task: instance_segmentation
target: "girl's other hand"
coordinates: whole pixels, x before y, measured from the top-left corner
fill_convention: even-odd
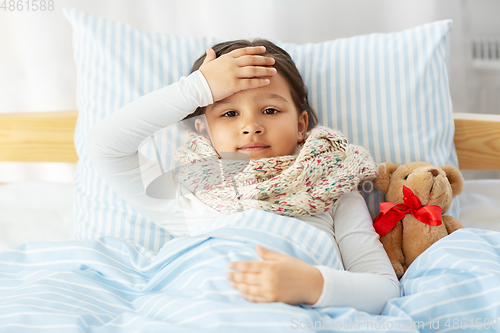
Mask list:
[[[257,252],[263,260],[231,262],[228,266],[238,272],[228,272],[227,277],[231,282],[231,286],[239,291],[242,296],[246,299],[253,302],[282,302],[293,305],[305,303],[310,305],[316,303],[322,293],[323,285],[323,278],[319,270],[303,261],[288,255],[281,254],[265,249],[257,244]]]
[[[247,47],[234,50],[217,58],[213,49],[209,47],[206,51],[207,55],[199,69],[206,79],[211,90],[214,103],[238,92],[244,90],[262,87],[268,85],[270,82],[269,78],[277,73],[276,69],[271,67],[275,62],[274,58],[260,55],[265,52],[265,46],[259,46],[255,47]]]

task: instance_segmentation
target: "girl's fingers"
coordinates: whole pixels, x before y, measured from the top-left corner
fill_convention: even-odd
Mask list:
[[[265,264],[263,261],[251,260],[249,261],[244,261],[230,262],[229,264],[229,268],[235,270],[245,272],[249,272],[258,273],[262,271]]]
[[[264,298],[265,294],[261,287],[257,285],[252,285],[243,283],[233,282],[232,281],[231,285],[233,288],[239,291],[244,294],[255,296],[260,296]]]
[[[215,51],[211,48],[207,48],[206,51],[206,56],[202,64],[204,64],[216,59],[216,55]]]
[[[236,60],[236,64],[241,67],[248,66],[270,66],[274,64],[275,63],[275,59],[271,57],[267,56],[259,55],[245,55],[235,59]]]
[[[249,301],[254,302],[262,303],[267,302],[265,303],[269,302],[266,298],[262,296],[252,295],[248,294],[240,293],[242,297],[243,297]]]
[[[247,66],[249,67],[244,67],[239,69],[238,72],[238,78],[245,78],[264,77],[269,77],[274,75],[278,72],[275,68],[269,67],[257,67]]]
[[[257,88],[266,86],[271,83],[269,79],[259,78],[252,78],[250,79],[239,79],[237,84],[240,90],[244,90]]]
[[[246,273],[240,272],[229,272],[231,273],[227,273],[227,277],[230,281],[234,282],[252,284],[256,285],[260,285],[261,284],[261,280],[258,273],[252,273],[244,272]]]
[[[235,58],[237,58],[246,55],[262,54],[266,50],[264,46],[257,46],[255,47],[246,47],[237,49],[230,52],[228,54]]]

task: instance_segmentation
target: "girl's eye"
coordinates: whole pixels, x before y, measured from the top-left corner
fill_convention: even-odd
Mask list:
[[[269,108],[263,111],[267,114],[275,114],[279,112],[278,110],[271,108]],[[266,112],[269,111],[271,112]]]
[[[236,111],[229,111],[225,113],[221,116],[224,117],[232,117],[236,115]]]

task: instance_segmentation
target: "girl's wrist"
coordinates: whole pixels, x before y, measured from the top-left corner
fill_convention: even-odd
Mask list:
[[[310,281],[308,285],[311,286],[311,287],[307,293],[307,299],[306,304],[311,305],[317,303],[322,293],[324,281],[321,273],[317,268],[313,267],[312,268],[311,272],[309,276],[309,281]]]

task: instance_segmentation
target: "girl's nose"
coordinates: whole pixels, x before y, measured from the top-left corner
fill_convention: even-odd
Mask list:
[[[259,134],[263,133],[263,130],[257,126],[246,126],[242,131],[243,134],[251,134],[256,133],[254,134]]]
[[[249,117],[245,119],[244,118],[244,123],[242,127],[241,132],[244,134],[260,134],[264,133],[264,127],[257,121],[259,120],[254,117]]]

